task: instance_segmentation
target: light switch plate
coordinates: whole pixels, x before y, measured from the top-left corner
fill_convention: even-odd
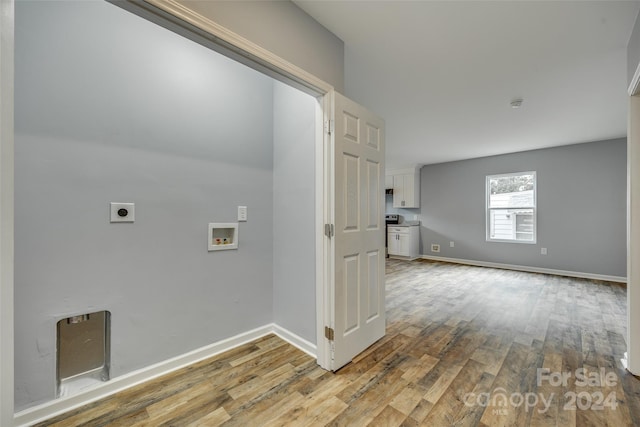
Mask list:
[[[239,221],[246,222],[247,220],[247,207],[245,206],[238,206],[238,213],[237,220]]]
[[[110,222],[134,222],[135,218],[135,203],[130,203],[110,202]]]

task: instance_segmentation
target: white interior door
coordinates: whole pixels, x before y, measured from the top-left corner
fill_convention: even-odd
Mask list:
[[[385,308],[384,195],[385,191],[384,150],[384,121],[361,106],[335,92],[334,107],[334,148],[332,157],[334,170],[334,258],[332,319],[333,337],[331,369],[336,370],[348,363],[357,355],[384,335],[386,324]]]

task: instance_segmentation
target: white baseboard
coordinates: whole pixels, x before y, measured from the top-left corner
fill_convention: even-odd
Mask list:
[[[285,341],[301,350],[314,358],[317,358],[317,346],[314,344],[283,328],[273,323],[273,333]]]
[[[69,411],[137,385],[206,359],[272,333],[313,357],[316,357],[316,346],[293,333],[275,324],[269,324],[220,341],[178,356],[129,373],[99,384],[76,395],[56,399],[34,407],[18,412],[14,415],[14,427],[30,426]]]
[[[468,265],[512,270],[528,272],[548,274],[555,275],[590,279],[623,283],[627,283],[627,277],[603,275],[562,270],[534,267],[508,264],[470,260],[443,257],[427,255],[422,255],[421,259],[447,262]]]
[[[398,259],[403,260],[412,261],[419,258],[420,257],[411,257],[395,255],[389,255],[389,258],[394,259]]]

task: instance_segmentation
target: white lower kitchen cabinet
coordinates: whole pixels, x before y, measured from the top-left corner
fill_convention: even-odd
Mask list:
[[[415,225],[407,226],[395,225],[388,227],[388,253],[390,257],[411,260],[418,258],[419,254],[419,226]]]

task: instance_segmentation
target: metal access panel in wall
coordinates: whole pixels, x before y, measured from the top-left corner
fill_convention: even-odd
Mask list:
[[[110,376],[110,311],[101,311],[66,318],[61,320],[57,323],[57,392],[58,396],[64,396],[71,395],[95,383],[109,380]]]

